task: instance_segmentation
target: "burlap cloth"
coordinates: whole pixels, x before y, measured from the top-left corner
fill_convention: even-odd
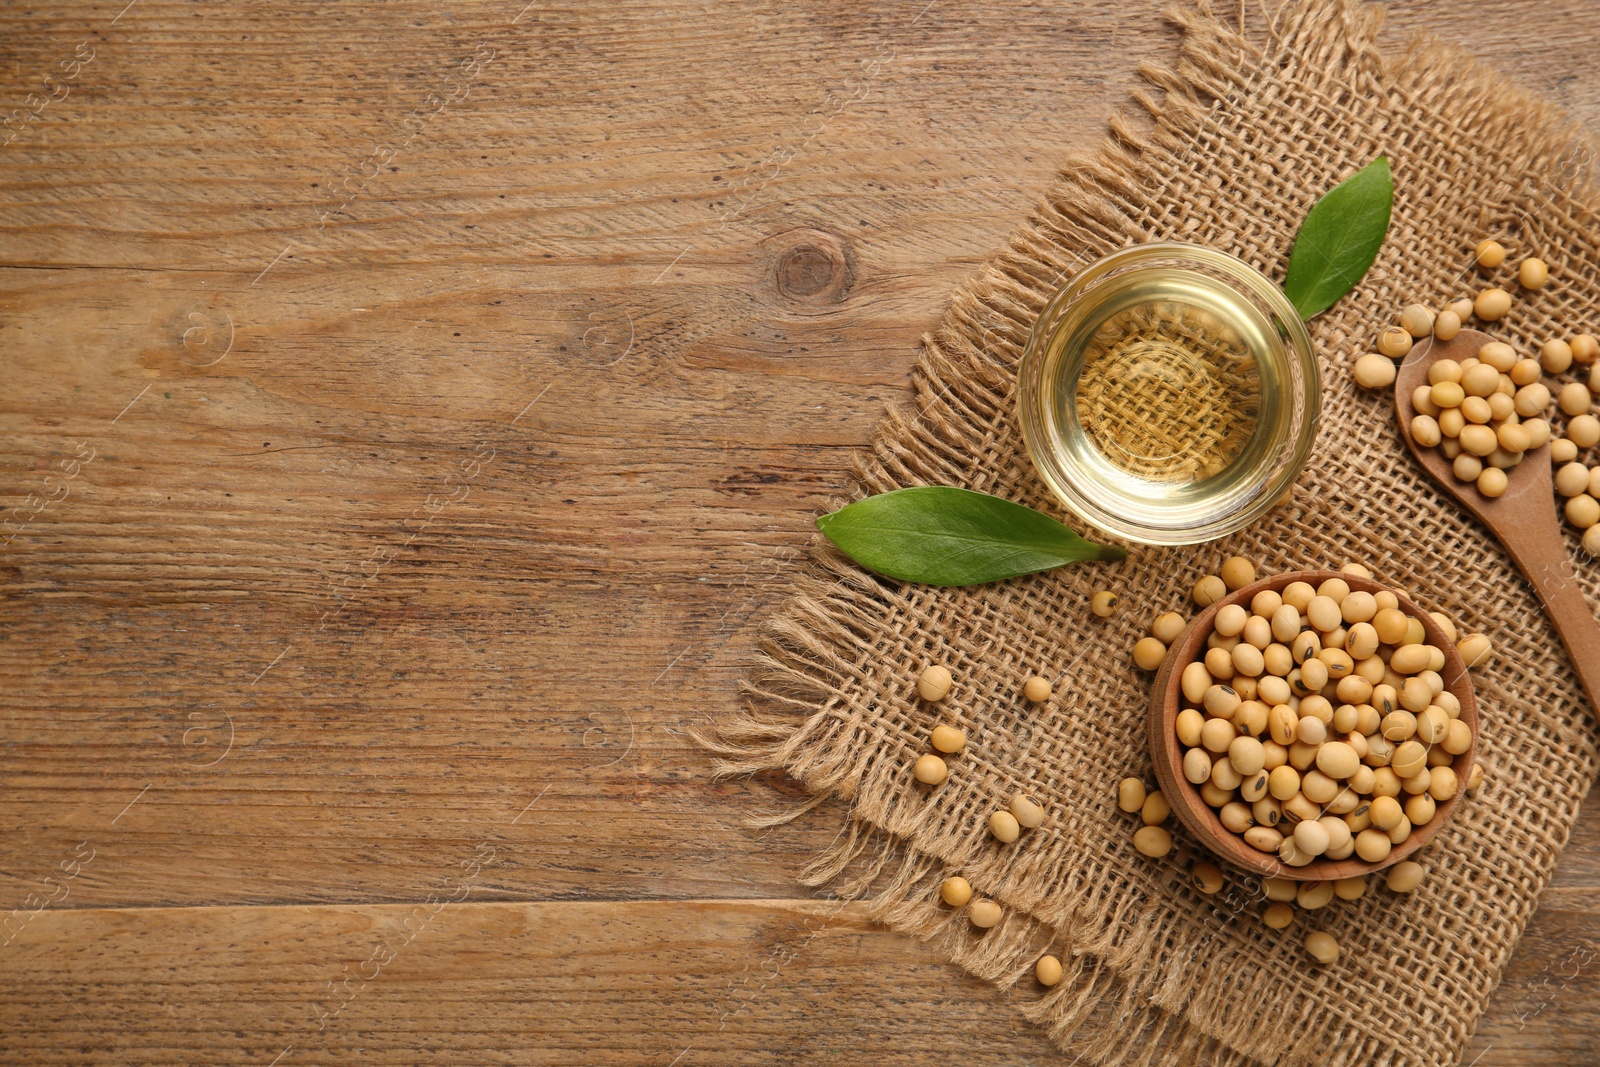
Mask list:
[[[1269,28],[1259,14],[1245,33],[1203,8],[1172,14],[1186,33],[1176,65],[1141,71],[1155,95],[1139,94],[1154,123],[1112,122],[1112,138],[1092,157],[1074,162],[1007,251],[958,294],[916,371],[914,404],[891,413],[857,472],[859,494],[933,482],[974,487],[1060,514],[1025,458],[1014,411],[1014,370],[1030,324],[1053,289],[1082,265],[1120,246],[1163,238],[1209,243],[1281,279],[1297,226],[1320,193],[1383,152],[1398,176],[1393,224],[1378,262],[1357,290],[1312,326],[1327,391],[1318,445],[1290,503],[1224,543],[1168,550],[1137,548],[1123,565],[1089,565],[983,587],[949,590],[876,580],[820,545],[795,597],[778,616],[745,708],[710,740],[728,773],[782,769],[818,796],[849,800],[849,822],[806,880],[867,898],[883,923],[935,943],[964,969],[1016,991],[1025,1012],[1082,1061],[1121,1065],[1455,1064],[1554,868],[1596,768],[1596,726],[1553,628],[1499,545],[1424,478],[1399,441],[1389,398],[1354,389],[1349,363],[1407,301],[1434,306],[1482,284],[1462,268],[1485,233],[1552,263],[1554,282],[1495,327],[1521,349],[1600,325],[1600,231],[1583,165],[1590,142],[1561,114],[1448,48],[1421,41],[1399,56],[1378,52],[1376,8],[1327,0],[1281,8]],[[1133,824],[1112,802],[1118,778],[1150,772],[1143,736],[1148,677],[1131,669],[1128,650],[1156,611],[1186,607],[1189,585],[1237,551],[1269,571],[1357,561],[1497,642],[1494,666],[1474,672],[1484,709],[1482,747],[1490,777],[1421,857],[1430,873],[1407,897],[1377,889],[1274,932],[1260,923],[1254,880],[1232,871],[1224,895],[1204,897],[1185,878],[1195,850],[1184,832],[1167,860],[1147,860],[1130,847]],[[940,716],[960,721],[972,739],[943,788],[916,786],[909,770]],[[1045,801],[1049,821],[1013,846],[998,846],[985,831],[986,814],[1022,790]],[[983,933],[936,899],[939,880],[956,872],[1007,907],[1003,923]],[[915,699],[914,674],[927,662],[947,663],[958,681],[937,709]],[[1309,962],[1300,938],[1314,924],[1338,937],[1344,954],[1326,969]],[[1047,947],[1064,957],[1067,977],[1051,991],[1034,985],[1030,969]],[[1040,707],[1018,699],[1020,680],[1034,671],[1056,681],[1056,696]],[[1091,618],[1086,602],[1100,586],[1120,590],[1123,610],[1110,621]],[[1600,604],[1600,564],[1582,561],[1577,581]]]

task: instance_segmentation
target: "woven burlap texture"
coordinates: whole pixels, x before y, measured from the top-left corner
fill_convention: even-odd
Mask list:
[[[1326,389],[1317,446],[1291,501],[1245,532],[1208,546],[1134,550],[1122,565],[1094,564],[982,587],[942,589],[876,580],[819,545],[794,597],[775,619],[745,707],[708,739],[726,773],[784,770],[818,797],[848,801],[848,823],[805,880],[869,899],[872,914],[893,928],[932,941],[962,968],[1016,992],[1025,1012],[1082,1062],[1120,1065],[1455,1065],[1555,867],[1597,763],[1595,721],[1536,599],[1494,540],[1425,479],[1399,440],[1389,397],[1355,389],[1349,365],[1406,302],[1435,306],[1483,284],[1467,268],[1475,242],[1488,233],[1552,263],[1553,284],[1516,304],[1494,332],[1527,352],[1550,337],[1600,327],[1600,240],[1584,135],[1559,113],[1456,51],[1428,42],[1380,55],[1376,8],[1328,1],[1288,5],[1243,31],[1204,7],[1171,13],[1185,34],[1174,65],[1142,70],[1149,121],[1114,120],[1107,144],[1073,164],[1008,249],[958,295],[915,372],[913,404],[890,413],[856,474],[858,496],[914,484],[961,484],[1060,514],[1025,457],[1015,415],[1015,369],[1030,325],[1053,290],[1084,264],[1127,244],[1173,238],[1216,246],[1281,279],[1299,222],[1320,194],[1381,153],[1393,162],[1397,192],[1391,231],[1375,267],[1345,300],[1311,324]],[[1134,820],[1114,807],[1115,782],[1129,773],[1150,776],[1144,729],[1149,677],[1132,669],[1127,651],[1160,609],[1187,610],[1191,583],[1236,552],[1271,572],[1359,560],[1424,603],[1495,639],[1497,660],[1474,674],[1483,708],[1481,747],[1490,776],[1421,856],[1429,876],[1406,897],[1375,887],[1360,900],[1301,915],[1289,932],[1264,927],[1255,880],[1231,871],[1223,895],[1202,896],[1186,878],[1197,850],[1181,829],[1173,856],[1146,860],[1130,847]],[[939,720],[961,724],[971,739],[944,787],[929,791],[909,773]],[[938,881],[954,873],[1004,904],[1007,918],[985,933],[937,900]],[[1049,819],[1010,847],[988,836],[986,816],[1022,791],[1043,800]],[[915,673],[931,662],[949,665],[956,687],[938,706],[916,699]],[[1327,928],[1343,945],[1335,965],[1315,967],[1300,944],[1310,927]],[[1046,991],[1032,981],[1033,962],[1048,948],[1066,961],[1065,980]],[[1090,617],[1087,600],[1101,586],[1120,591],[1122,611],[1107,621]],[[1020,681],[1033,672],[1054,680],[1055,696],[1040,706],[1020,699]],[[1580,562],[1576,580],[1600,604],[1600,564]]]

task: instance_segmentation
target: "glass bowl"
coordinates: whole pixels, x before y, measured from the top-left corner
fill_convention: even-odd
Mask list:
[[[1241,529],[1268,511],[1292,486],[1308,458],[1320,409],[1321,383],[1308,332],[1280,288],[1244,262],[1208,247],[1165,242],[1135,246],[1107,255],[1081,272],[1049,301],[1031,331],[1019,368],[1018,409],[1026,448],[1043,481],[1069,510],[1097,529],[1147,545],[1207,542]]]

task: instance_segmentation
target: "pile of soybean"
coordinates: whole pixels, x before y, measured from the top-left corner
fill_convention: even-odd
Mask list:
[[[1248,606],[1230,603],[1216,613],[1203,658],[1181,668],[1182,707],[1176,721],[1185,777],[1217,812],[1224,827],[1289,866],[1304,866],[1319,856],[1381,862],[1462,786],[1450,764],[1472,745],[1472,735],[1443,679],[1444,650],[1429,644],[1422,620],[1406,615],[1393,591],[1353,591],[1343,578],[1331,578],[1315,588],[1303,582],[1257,593]],[[1291,902],[1304,909],[1319,909],[1335,898],[1358,899],[1366,890],[1364,877],[1317,883],[1265,878],[1263,922],[1279,930],[1295,921]],[[1167,800],[1133,777],[1119,784],[1117,803],[1142,819],[1133,844],[1144,855],[1161,858],[1171,851]],[[1194,585],[1193,600],[1204,609],[1256,580],[1255,566],[1240,556]],[[1133,654],[1137,667],[1155,671],[1188,621],[1170,611],[1156,618]],[[1470,667],[1487,663],[1493,654],[1483,634],[1459,635],[1449,616],[1431,613]],[[1388,888],[1404,893],[1416,887],[1424,871],[1408,860],[1387,871]],[[1196,888],[1218,893],[1224,880],[1216,863],[1198,862],[1190,872]],[[1337,941],[1315,929],[1306,936],[1306,949],[1322,964],[1337,958]],[[1341,572],[1371,578],[1368,568],[1348,563]],[[1482,772],[1475,764],[1467,788],[1480,783]]]
[[[1600,556],[1600,460],[1591,467],[1580,458],[1600,445],[1600,418],[1593,412],[1600,393],[1600,340],[1582,332],[1568,339],[1552,338],[1544,342],[1537,356],[1519,355],[1511,345],[1497,340],[1484,344],[1466,361],[1438,360],[1429,369],[1429,385],[1418,386],[1411,398],[1416,413],[1409,428],[1413,440],[1425,447],[1439,447],[1459,481],[1474,483],[1484,498],[1498,498],[1510,488],[1508,472],[1521,463],[1526,453],[1549,445],[1556,490],[1564,500],[1562,509],[1568,521],[1583,533],[1582,546],[1590,556]],[[1406,306],[1395,324],[1380,331],[1374,352],[1359,356],[1352,372],[1359,386],[1388,389],[1397,377],[1393,361],[1409,355],[1415,341],[1431,335],[1441,341],[1452,340],[1470,316],[1487,323],[1500,321],[1514,306],[1510,292],[1495,286],[1472,298],[1462,297],[1436,314],[1418,303]],[[1527,294],[1544,288],[1550,275],[1541,259],[1527,258],[1517,267],[1520,286]],[[1506,263],[1506,248],[1493,239],[1480,242],[1474,256],[1480,269],[1491,272]]]

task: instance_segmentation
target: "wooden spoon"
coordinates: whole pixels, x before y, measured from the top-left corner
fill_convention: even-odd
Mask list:
[[[1395,384],[1395,403],[1403,436],[1414,455],[1435,481],[1479,519],[1502,543],[1535,591],[1567,649],[1575,671],[1593,706],[1600,712],[1600,627],[1577,583],[1556,510],[1548,444],[1525,454],[1524,461],[1508,471],[1509,487],[1501,497],[1492,500],[1481,495],[1474,484],[1457,481],[1451,463],[1438,448],[1419,445],[1411,433],[1411,423],[1416,413],[1411,399],[1417,386],[1428,384],[1428,368],[1439,359],[1467,360],[1494,337],[1464,328],[1447,343],[1430,337],[1417,342],[1399,369]]]

